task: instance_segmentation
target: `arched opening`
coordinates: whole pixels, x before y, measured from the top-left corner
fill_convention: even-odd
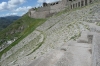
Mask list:
[[[78,7],[80,7],[80,2],[78,2]]]
[[[85,6],[83,5],[84,3],[84,1],[81,1],[81,6]]]
[[[77,4],[76,2],[76,6],[77,8]]]
[[[75,4],[73,4],[73,8],[75,8]]]
[[[68,0],[71,1],[73,0]]]
[[[92,0],[90,0],[90,3],[92,3]]]
[[[73,6],[71,4],[71,10]]]
[[[85,7],[87,4],[87,0],[85,0]]]

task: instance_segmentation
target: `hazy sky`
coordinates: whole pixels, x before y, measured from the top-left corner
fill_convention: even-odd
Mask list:
[[[3,16],[16,15],[20,15],[20,16],[27,12],[28,10],[29,9],[33,7],[37,7],[42,5],[43,2],[48,2],[46,3],[57,1],[59,0],[0,0],[0,17]]]

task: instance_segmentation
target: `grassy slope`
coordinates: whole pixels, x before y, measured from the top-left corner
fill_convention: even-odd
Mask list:
[[[30,18],[26,13],[25,15],[20,18],[20,19],[16,21],[7,28],[0,33],[0,39],[5,38],[7,41],[7,39],[11,39],[12,37],[16,37],[17,35],[18,39],[14,42],[1,52],[0,53],[0,57],[1,57],[3,53],[7,52],[9,50],[14,46],[20,41],[23,39],[29,34],[33,31],[35,30],[35,28],[42,24],[47,20],[45,19],[36,19]],[[24,30],[22,32],[18,33],[11,35],[13,34],[10,34],[6,36],[4,35],[8,32],[11,32],[12,30],[16,30],[21,26],[25,26]]]

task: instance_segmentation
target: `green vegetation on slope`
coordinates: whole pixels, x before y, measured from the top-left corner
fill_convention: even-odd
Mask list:
[[[10,40],[15,38],[13,37],[15,37],[19,38],[5,49],[4,50],[0,52],[0,57],[1,57],[3,53],[7,52],[9,50],[19,42],[23,39],[29,34],[36,29],[39,25],[43,24],[46,20],[47,19],[36,19],[30,18],[26,13],[25,15],[20,18],[20,19],[16,21],[3,31],[0,33],[0,40],[6,40],[4,41]],[[23,29],[20,28],[21,26],[22,28]]]

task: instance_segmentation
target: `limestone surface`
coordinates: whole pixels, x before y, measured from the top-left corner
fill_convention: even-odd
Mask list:
[[[0,60],[0,65],[3,66],[92,66],[92,62],[93,64],[94,62],[94,66],[96,66],[97,61],[98,62],[98,66],[100,66],[99,64],[99,45],[98,40],[99,42],[99,37],[98,35],[96,39],[95,33],[98,33],[99,36],[100,30],[99,22],[97,21],[96,21],[99,16],[98,14],[100,14],[100,2],[99,2],[85,7],[84,8],[80,8],[72,11],[67,12],[59,16],[54,15],[53,17],[49,18],[46,22],[35,29],[35,31],[34,31],[21,41],[15,46],[5,53],[2,56]],[[90,16],[94,17],[91,20]],[[93,48],[96,48],[97,46],[98,48],[94,50]],[[93,63],[92,60],[92,59],[94,59]],[[97,57],[98,59],[96,62]]]

